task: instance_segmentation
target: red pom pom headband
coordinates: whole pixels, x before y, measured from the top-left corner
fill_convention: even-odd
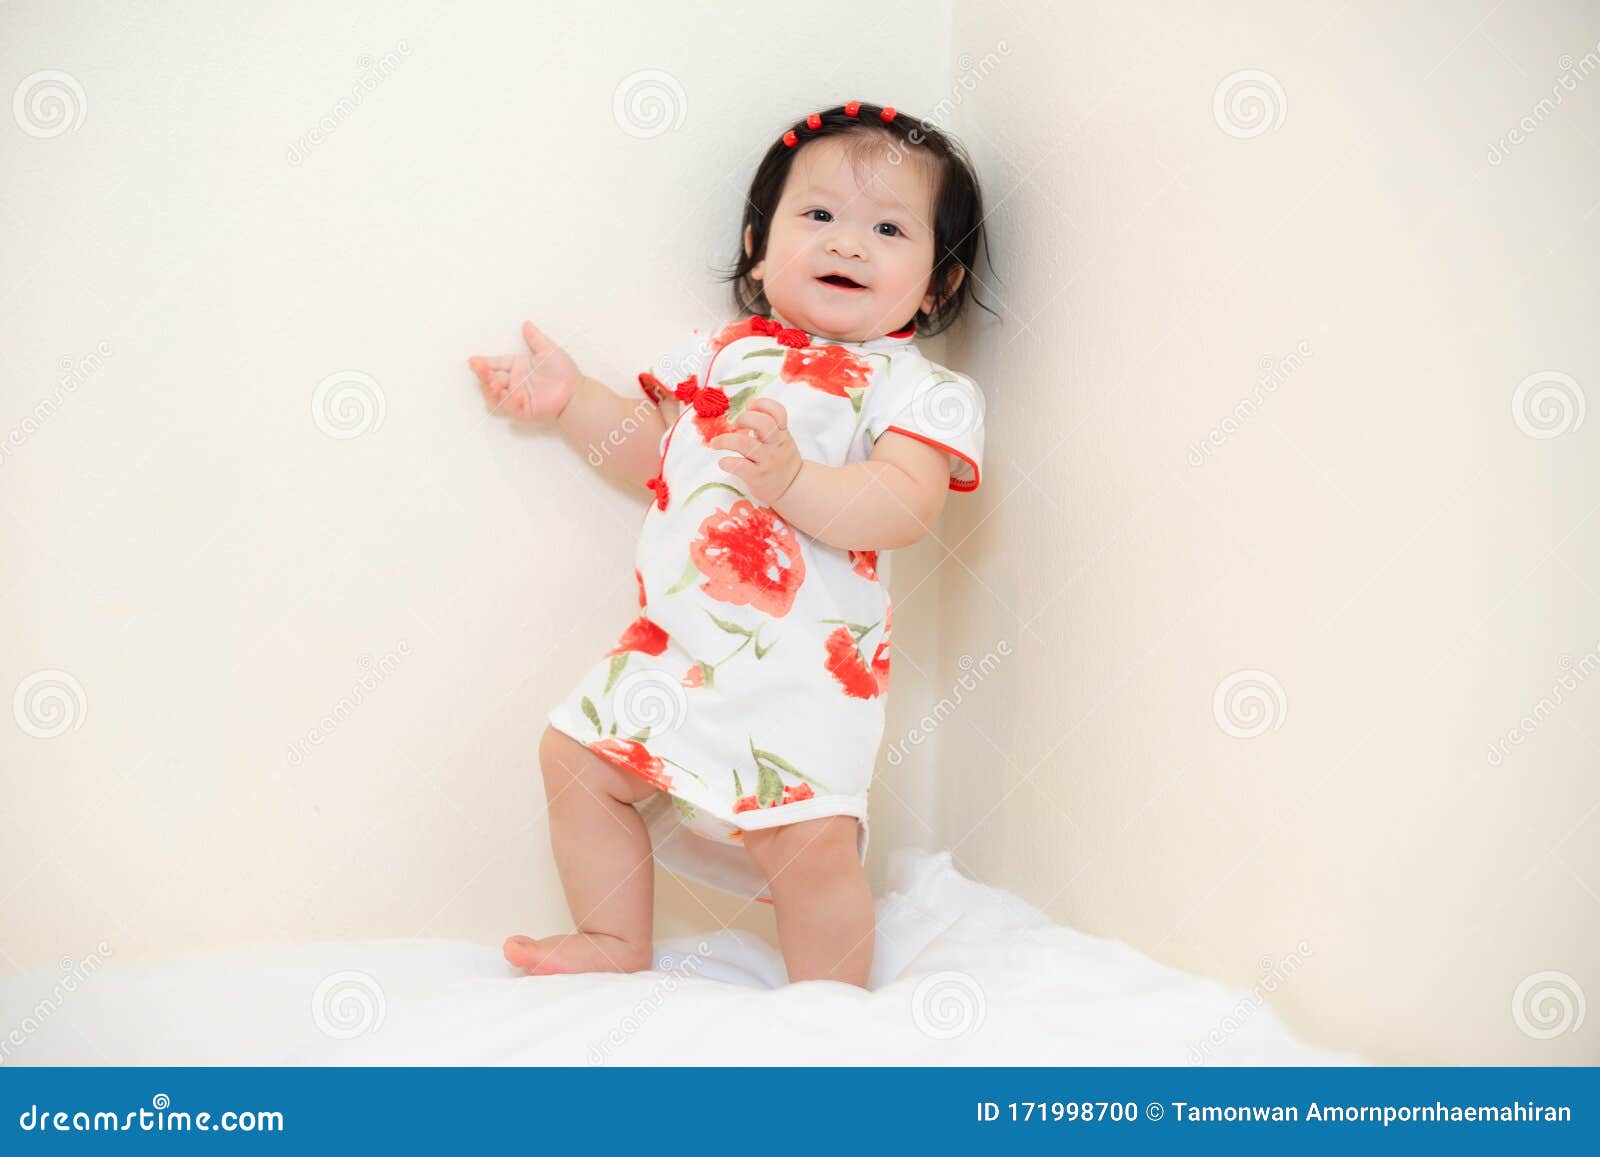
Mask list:
[[[861,102],[853,100],[844,105],[844,114],[853,119],[858,118]],[[896,112],[894,106],[884,106],[879,113],[879,119],[886,124],[895,120]],[[815,131],[821,127],[821,117],[817,112],[807,115],[805,126],[808,130]],[[798,136],[794,130],[788,130],[781,139],[788,148],[795,148],[798,143]]]

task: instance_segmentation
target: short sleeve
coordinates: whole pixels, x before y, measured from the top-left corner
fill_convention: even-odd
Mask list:
[[[871,385],[862,417],[873,444],[885,433],[893,431],[945,450],[949,458],[949,489],[968,493],[979,487],[984,434],[985,407],[983,395],[971,378],[919,358],[892,365],[885,379]]]
[[[659,406],[666,405],[674,408],[679,404],[674,392],[679,384],[692,379],[699,385],[699,377],[709,359],[714,330],[708,327],[697,327],[681,335],[660,354],[640,370],[637,375],[638,385],[645,397]],[[669,418],[675,416],[675,412],[669,412]]]

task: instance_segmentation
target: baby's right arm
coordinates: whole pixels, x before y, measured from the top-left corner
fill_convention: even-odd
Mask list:
[[[659,463],[659,443],[667,428],[658,407],[646,397],[626,398],[584,375],[568,353],[529,322],[524,322],[523,333],[529,352],[509,357],[469,357],[469,365],[478,376],[484,396],[495,410],[517,419],[555,419],[568,443],[591,463],[618,480],[641,488],[656,475]]]

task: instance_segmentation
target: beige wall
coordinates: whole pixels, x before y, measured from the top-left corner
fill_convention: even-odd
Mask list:
[[[990,428],[983,484],[896,568],[896,691],[885,744],[930,731],[873,791],[874,883],[890,846],[953,847],[963,870],[1176,965],[1249,986],[1265,962],[1305,955],[1273,1002],[1308,1037],[1393,1060],[1596,1061],[1591,1032],[1535,1039],[1551,998],[1600,992],[1598,825],[1600,578],[1596,418],[1544,439],[1538,405],[1512,412],[1518,383],[1548,371],[1571,399],[1596,393],[1597,76],[1534,111],[1600,37],[1582,6],[1234,7],[1212,15],[958,2],[952,6],[815,4],[773,17],[781,39],[753,34],[747,5],[697,6],[692,20],[642,3],[603,23],[524,4],[466,14],[413,3],[333,23],[317,4],[223,18],[206,6],[5,8],[0,67],[9,92],[44,69],[83,121],[27,110],[0,135],[0,424],[0,527],[0,683],[24,704],[0,737],[0,968],[26,969],[109,945],[114,960],[329,936],[499,936],[565,927],[532,755],[545,712],[628,616],[639,497],[603,483],[553,436],[486,418],[463,358],[509,347],[529,316],[619,390],[672,333],[729,307],[708,266],[727,257],[750,167],[783,117],[850,97],[889,101],[948,122],[979,159],[1000,277],[980,290],[996,310],[935,348],[987,388]],[[657,875],[663,936],[727,922],[772,936],[771,912]],[[1253,135],[1250,105],[1216,111],[1218,85],[1247,68],[1269,73],[1282,123]],[[1560,683],[1575,687],[1497,767],[1484,753]],[[1270,675],[1268,730],[1250,739],[1252,683],[1217,707],[1217,689],[1240,670]],[[301,759],[287,752],[365,680],[361,703]],[[666,94],[661,132],[651,102],[615,109],[625,88]],[[1242,416],[1195,466],[1190,451],[1243,403]],[[1536,126],[1492,164],[1490,146],[1527,116]],[[312,410],[329,378],[353,409]]]
[[[1386,1060],[1551,1063],[1600,1060],[1594,1033],[1575,1029],[1576,1001],[1600,992],[1600,422],[1512,401],[1523,379],[1552,370],[1572,377],[1528,390],[1599,402],[1600,72],[1586,78],[1510,152],[1490,164],[1490,146],[1560,86],[1558,58],[1600,53],[1593,5],[1241,5],[1175,18],[1166,6],[956,4],[955,45],[978,61],[1003,42],[1011,50],[964,93],[953,126],[973,143],[993,197],[1001,323],[970,330],[958,354],[989,397],[989,460],[980,499],[960,505],[943,532],[964,564],[941,568],[941,682],[1004,638],[1014,647],[938,731],[945,792],[939,839],[971,874],[1010,885],[1065,923],[1131,942],[1174,966],[1271,988],[1282,1015],[1309,1037]],[[1556,694],[1564,701],[1495,767],[1488,746]],[[1215,105],[1218,86],[1263,93],[1265,104]],[[1286,956],[1304,960],[1278,985]]]

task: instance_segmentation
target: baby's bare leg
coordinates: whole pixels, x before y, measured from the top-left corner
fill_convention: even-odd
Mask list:
[[[857,848],[858,819],[851,816],[830,816],[775,828],[745,831],[745,847],[768,881],[775,909],[780,943],[790,983],[814,979],[830,979],[866,988],[874,946],[874,907],[870,887]]]
[[[539,755],[547,795],[551,843],[576,933],[539,939],[513,935],[502,948],[509,962],[533,974],[603,971],[639,971],[651,967],[654,865],[650,840],[643,819],[632,805],[659,789],[617,767],[552,726],[542,737]]]

